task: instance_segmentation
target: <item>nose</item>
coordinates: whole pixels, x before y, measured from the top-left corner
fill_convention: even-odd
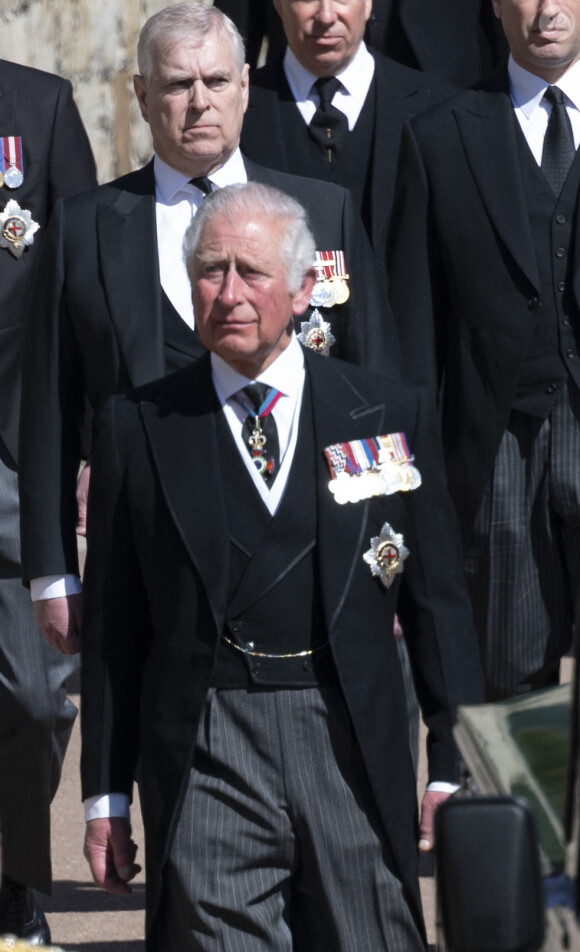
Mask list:
[[[233,306],[237,303],[239,298],[240,278],[234,267],[231,267],[225,272],[219,296],[221,303],[229,307]]]
[[[319,22],[326,24],[331,24],[335,19],[335,12],[333,2],[333,0],[319,0],[318,6],[315,15],[315,19]]]
[[[193,82],[190,93],[189,108],[197,112],[202,112],[207,108],[208,104],[206,87],[202,81],[197,80]]]

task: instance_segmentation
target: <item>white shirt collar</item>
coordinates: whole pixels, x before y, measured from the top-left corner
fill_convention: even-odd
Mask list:
[[[375,63],[364,42],[361,43],[353,59],[344,69],[336,74],[344,88],[343,95],[347,94],[364,102],[374,75]],[[317,77],[304,68],[288,46],[284,58],[284,68],[287,79],[297,104],[309,101],[312,86]]]
[[[281,391],[285,396],[296,396],[302,388],[304,376],[304,358],[302,348],[294,333],[288,345],[276,359],[255,379]],[[212,352],[211,357],[212,375],[217,394],[223,404],[234,394],[250,383],[255,382],[237,371],[216,354]]]
[[[174,169],[162,160],[159,156],[154,155],[154,174],[157,200],[167,204],[171,203],[179,192],[188,191],[194,191],[196,187],[188,185],[190,177]],[[223,166],[210,174],[209,179],[217,188],[222,188],[228,185],[247,182],[247,174],[241,151],[237,148]]]
[[[531,118],[535,110],[540,104],[544,94],[549,84],[546,80],[520,66],[510,54],[508,65],[508,72],[510,84],[510,96],[515,107],[520,109],[527,119]],[[576,109],[580,109],[580,61],[572,65],[556,83]]]

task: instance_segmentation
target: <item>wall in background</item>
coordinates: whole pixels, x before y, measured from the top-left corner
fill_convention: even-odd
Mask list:
[[[148,126],[141,118],[133,92],[132,76],[137,71],[135,53],[139,31],[148,17],[169,4],[169,0],[0,0],[0,57],[61,75],[72,82],[76,101],[89,136],[95,157],[100,181],[104,182],[142,165],[151,157],[152,149]]]

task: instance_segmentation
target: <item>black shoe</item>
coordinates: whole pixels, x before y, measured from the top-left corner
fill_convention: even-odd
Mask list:
[[[27,941],[31,946],[51,945],[50,931],[44,913],[38,903],[32,890],[28,887],[18,883],[4,875],[0,889],[0,935],[10,934]]]

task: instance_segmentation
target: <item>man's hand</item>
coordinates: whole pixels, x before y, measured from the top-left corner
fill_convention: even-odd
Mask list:
[[[128,883],[142,868],[134,862],[137,851],[137,847],[131,837],[131,827],[128,819],[120,817],[92,819],[86,823],[84,855],[88,862],[95,883],[107,891],[118,894],[130,894],[132,890]]]
[[[78,514],[77,519],[76,533],[81,536],[86,536],[86,526],[87,504],[90,476],[90,462],[83,467],[78,479],[76,492],[77,510]]]
[[[82,611],[82,593],[53,598],[39,600],[34,603],[35,609],[36,623],[49,644],[61,653],[72,655],[80,652],[80,631]]]
[[[432,850],[434,845],[434,835],[433,831],[434,821],[434,815],[437,808],[451,794],[444,792],[426,791],[423,798],[421,810],[419,841],[419,850],[424,852]]]

